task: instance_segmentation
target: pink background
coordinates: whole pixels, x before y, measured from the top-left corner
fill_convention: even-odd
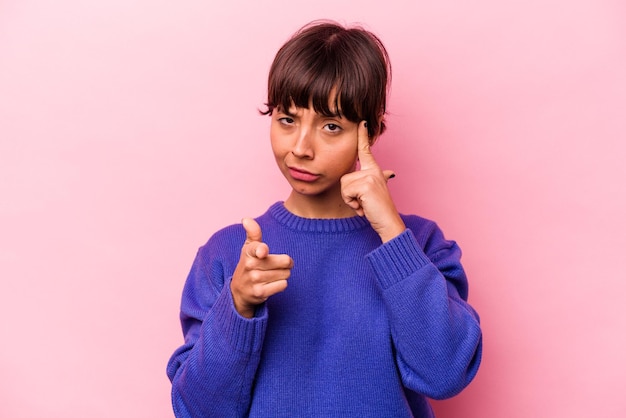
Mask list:
[[[0,0],[0,363],[0,417],[171,417],[165,362],[182,340],[177,316],[181,289],[195,252],[217,228],[263,212],[270,203],[285,198],[289,190],[274,165],[268,142],[268,119],[256,113],[264,101],[266,73],[274,53],[292,32],[311,19],[326,17],[345,22],[363,22],[384,40],[392,57],[394,76],[387,133],[374,150],[382,166],[396,170],[392,191],[401,210],[433,218],[462,246],[470,281],[470,301],[481,314],[484,332],[484,362],[476,379],[461,396],[434,404],[440,417],[620,417],[626,415],[626,315],[624,299],[626,292],[626,192],[626,7],[622,0],[332,1],[302,2],[67,0]]]

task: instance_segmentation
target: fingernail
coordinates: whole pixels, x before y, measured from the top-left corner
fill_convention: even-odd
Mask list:
[[[369,127],[368,126],[367,122],[365,122],[364,125],[365,128]]]
[[[396,174],[394,173],[390,175],[389,178],[390,179],[397,177],[396,176]]]

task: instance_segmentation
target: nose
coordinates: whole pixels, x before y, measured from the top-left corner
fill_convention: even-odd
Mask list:
[[[292,152],[293,155],[299,158],[308,159],[312,159],[314,156],[313,144],[312,137],[313,135],[309,127],[302,127],[297,134],[296,141],[293,147]]]

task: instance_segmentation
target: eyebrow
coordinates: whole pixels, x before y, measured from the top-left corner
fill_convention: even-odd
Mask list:
[[[291,111],[291,109],[298,109],[301,107],[293,106],[292,106],[288,109],[286,109],[281,106],[277,106],[276,109],[279,112],[291,117],[296,117],[297,115],[296,113]],[[321,116],[324,117],[331,117],[335,118],[346,119],[346,117],[339,112],[333,112],[328,114],[322,113],[320,113],[314,110],[316,114]]]

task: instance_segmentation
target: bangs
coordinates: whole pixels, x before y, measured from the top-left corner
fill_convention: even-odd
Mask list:
[[[284,74],[285,78],[273,80],[273,89],[269,92],[267,105],[271,109],[277,107],[286,112],[293,106],[300,108],[308,108],[312,106],[315,112],[326,117],[344,117],[353,122],[359,122],[363,117],[361,109],[355,105],[363,100],[366,95],[367,89],[365,85],[361,86],[354,82],[346,82],[344,74],[352,72],[342,66],[339,57],[327,56],[311,57],[304,57],[287,62],[285,67],[275,75]]]

